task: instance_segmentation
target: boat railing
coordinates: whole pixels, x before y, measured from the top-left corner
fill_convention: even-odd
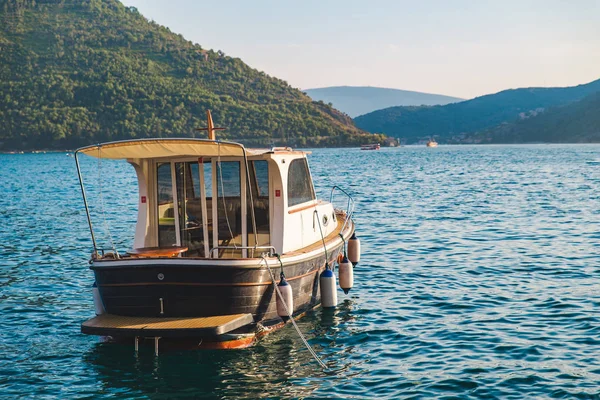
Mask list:
[[[226,246],[217,246],[212,248],[209,253],[212,259],[213,257],[213,253],[214,251],[225,250],[270,250],[268,254],[271,256],[275,254],[276,254],[276,250],[274,246],[246,246],[232,245],[228,245]]]
[[[334,193],[336,189],[345,194],[348,199],[347,205],[346,208],[346,213],[347,217],[342,228],[342,233],[348,223],[349,220],[351,220],[354,210],[355,206],[355,202],[353,198],[347,191],[340,187],[336,185],[334,185],[331,190],[330,199],[330,203],[333,204],[333,199]]]
[[[92,256],[90,261],[96,259],[106,259],[104,258],[113,259],[119,259],[121,258],[120,254],[115,250],[117,249],[111,248],[106,249],[104,248],[97,248],[95,252],[92,253]]]
[[[340,187],[336,185],[334,185],[331,190],[330,199],[329,203],[333,204],[333,199],[334,193],[336,189],[345,194],[348,199],[346,210],[347,214],[351,214],[353,212],[355,203],[353,198],[347,191]]]

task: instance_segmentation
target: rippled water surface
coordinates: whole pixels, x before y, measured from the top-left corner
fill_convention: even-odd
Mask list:
[[[267,337],[250,349],[230,351],[165,351],[156,359],[151,348],[143,347],[136,358],[131,345],[108,343],[79,333],[79,324],[94,314],[90,286],[94,278],[87,266],[91,246],[73,159],[63,154],[0,154],[0,397],[71,398],[75,397],[178,398],[503,398],[600,398],[600,146],[543,146],[411,147],[366,152],[353,149],[315,150],[309,159],[318,193],[326,199],[333,184],[348,188],[358,201],[356,219],[363,249],[362,260],[356,270],[355,286],[348,297],[339,292],[340,305],[334,312],[318,309],[298,322],[318,354],[337,372],[322,373],[290,326]],[[124,163],[103,161],[99,174],[97,160],[87,159],[83,165],[99,241],[107,247],[111,240],[123,251],[131,247],[137,191],[133,169]]]

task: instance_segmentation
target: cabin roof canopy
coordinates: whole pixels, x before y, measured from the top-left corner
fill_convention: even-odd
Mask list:
[[[163,139],[145,139],[111,142],[84,147],[77,150],[78,153],[82,153],[93,157],[111,159],[126,159],[139,158],[143,159],[154,158],[195,156],[214,157],[218,156],[229,157],[240,157],[244,156],[244,151],[249,156],[268,153],[273,151],[268,149],[247,149],[241,144],[233,142],[217,141],[202,139],[186,139],[167,138]]]

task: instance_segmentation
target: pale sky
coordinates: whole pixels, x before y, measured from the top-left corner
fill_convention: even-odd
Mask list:
[[[388,0],[304,0],[300,1],[272,0],[227,0],[209,1],[187,0],[122,0],[125,5],[137,7],[142,14],[207,49],[221,50],[230,56],[240,58],[252,67],[284,80],[294,87],[302,89],[330,86],[377,86],[441,94],[469,98],[510,88],[537,86],[571,86],[600,79],[600,0],[470,0]]]

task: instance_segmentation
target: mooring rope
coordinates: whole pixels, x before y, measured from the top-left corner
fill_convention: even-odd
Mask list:
[[[318,211],[315,209],[313,213],[313,228],[314,226],[314,216],[316,215],[322,241],[325,254],[326,261],[326,265],[329,266],[329,261],[326,244],[324,238],[319,217]],[[329,268],[333,271],[333,266]]]
[[[218,159],[217,164],[218,162],[219,181],[221,186],[222,197],[223,203],[224,213],[227,225],[230,234],[231,240],[234,242],[233,245],[236,250],[237,246],[235,242],[233,233],[230,224],[228,216],[225,195],[224,191],[225,191],[223,182],[222,171],[221,157],[220,148],[220,142],[217,142],[218,152]],[[219,190],[217,184],[217,193]],[[218,225],[218,220],[217,223]]]
[[[328,368],[326,364],[322,361],[312,348],[300,330],[295,321],[278,287],[273,273],[265,257],[261,255],[261,262],[259,262],[259,266],[264,260],[272,280],[272,282],[276,292],[281,300],[288,315],[292,324],[306,347],[313,357],[324,370]],[[280,261],[282,266],[281,259]]]

